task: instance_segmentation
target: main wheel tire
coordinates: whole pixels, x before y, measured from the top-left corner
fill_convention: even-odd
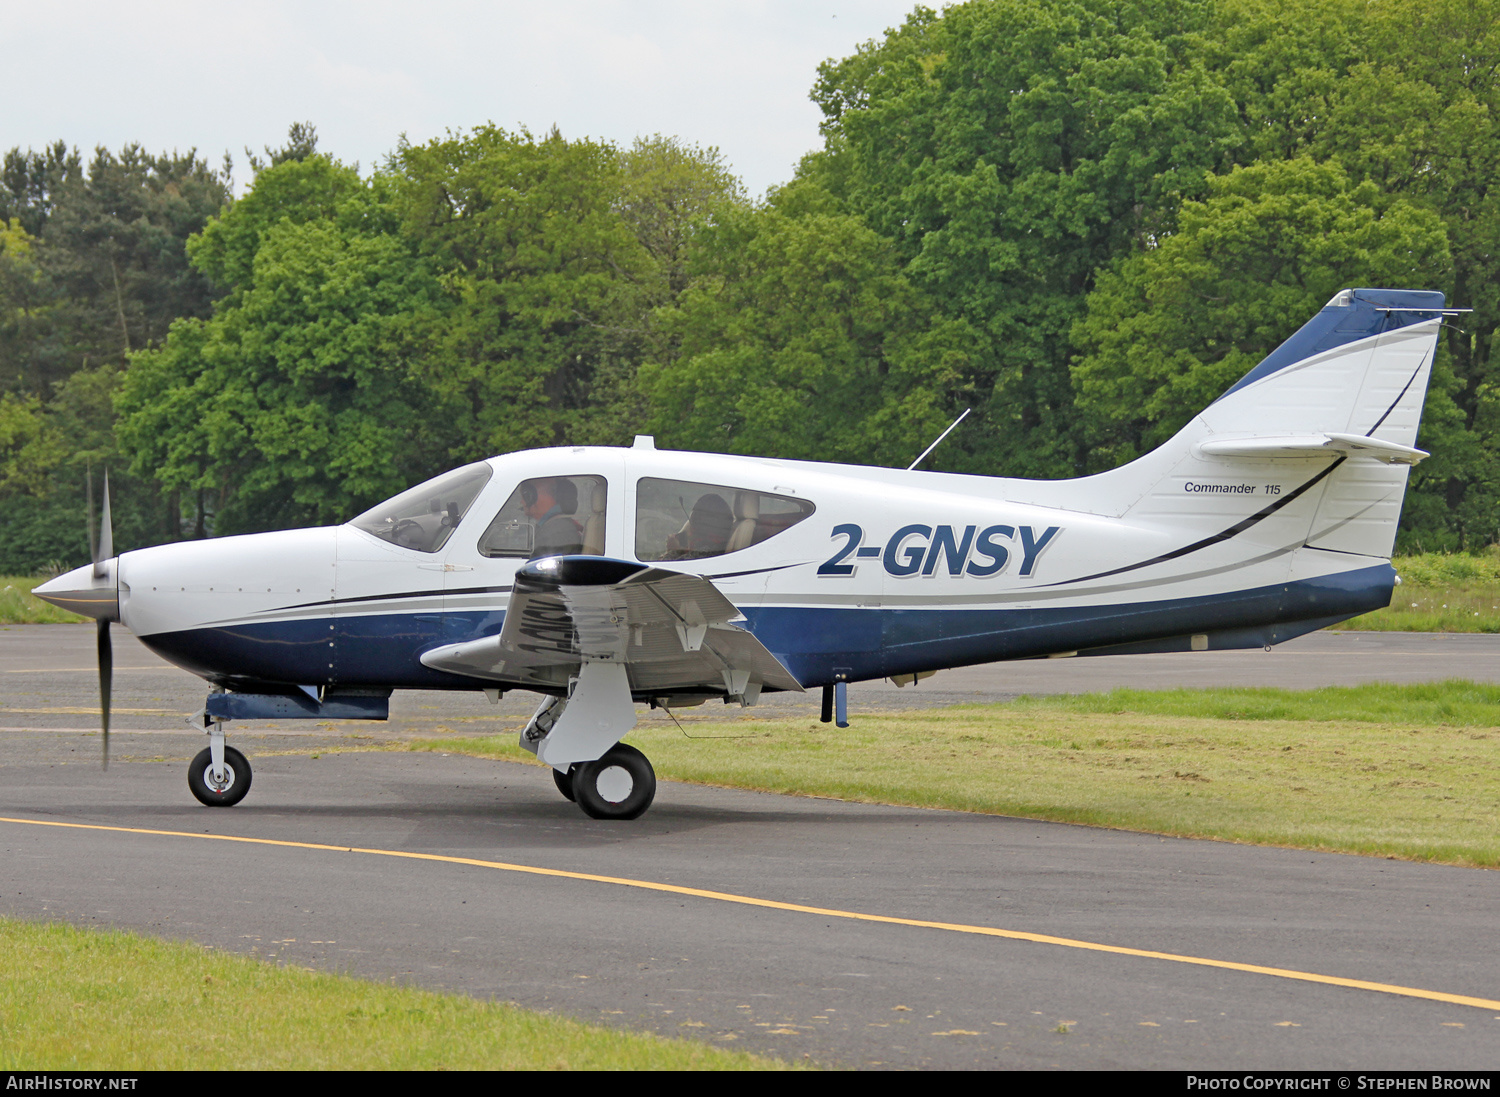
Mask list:
[[[552,768],[552,775],[557,789],[565,799],[571,802],[576,801],[572,785],[574,771],[578,768],[574,764],[565,772]]]
[[[206,748],[198,753],[190,764],[188,778],[189,789],[203,805],[224,807],[233,806],[242,800],[250,789],[252,776],[250,765],[243,754],[233,747],[226,746],[224,752],[225,782],[221,788],[213,780],[211,751]]]
[[[595,819],[634,819],[644,813],[653,801],[656,788],[656,776],[649,760],[639,750],[624,744],[618,744],[598,760],[577,764],[572,769],[572,798],[585,813]]]

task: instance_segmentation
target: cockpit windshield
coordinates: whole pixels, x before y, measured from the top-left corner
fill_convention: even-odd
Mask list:
[[[458,469],[423,483],[379,504],[355,518],[350,524],[395,545],[428,553],[436,552],[442,548],[491,476],[491,466],[482,462]]]

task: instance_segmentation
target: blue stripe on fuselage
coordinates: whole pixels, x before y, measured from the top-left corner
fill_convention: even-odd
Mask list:
[[[746,607],[747,628],[807,687],[821,686],[841,675],[853,681],[1200,633],[1241,633],[1246,643],[1277,643],[1300,630],[1281,627],[1298,621],[1326,624],[1389,605],[1395,570],[1383,564],[1348,572],[1233,593],[1134,603],[1091,606],[990,609],[846,609],[823,607]],[[437,689],[475,689],[475,681],[423,667],[419,655],[433,647],[498,633],[504,618],[500,611],[478,611],[442,614],[396,614],[258,623],[142,636],[143,643],[176,664],[232,689],[267,683]]]

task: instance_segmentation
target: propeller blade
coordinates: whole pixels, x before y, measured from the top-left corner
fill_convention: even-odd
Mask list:
[[[109,575],[109,562],[113,555],[112,525],[107,468],[103,477],[103,499],[97,540],[94,535],[93,518],[93,493],[91,472],[88,479],[89,534],[94,580],[107,579]],[[97,657],[99,673],[102,739],[102,766],[107,771],[109,752],[109,732],[113,661],[108,617],[99,617],[96,622]]]
[[[112,526],[108,474],[106,468],[103,479],[103,497],[98,540],[93,562],[95,578],[104,578],[108,575],[107,563],[113,556]]]
[[[86,530],[89,543],[90,558],[96,569],[100,560],[96,535],[94,494],[91,469],[86,474],[87,507]]]
[[[110,624],[108,619],[101,618],[97,622],[97,647],[99,672],[102,726],[103,768],[107,770],[109,751],[110,706],[112,681],[112,646],[109,628]]]

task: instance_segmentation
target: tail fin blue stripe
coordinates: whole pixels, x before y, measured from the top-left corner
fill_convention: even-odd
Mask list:
[[[1365,338],[1440,317],[1446,300],[1440,291],[1355,289],[1344,291],[1269,355],[1220,396],[1219,400],[1260,379],[1310,357]]]

